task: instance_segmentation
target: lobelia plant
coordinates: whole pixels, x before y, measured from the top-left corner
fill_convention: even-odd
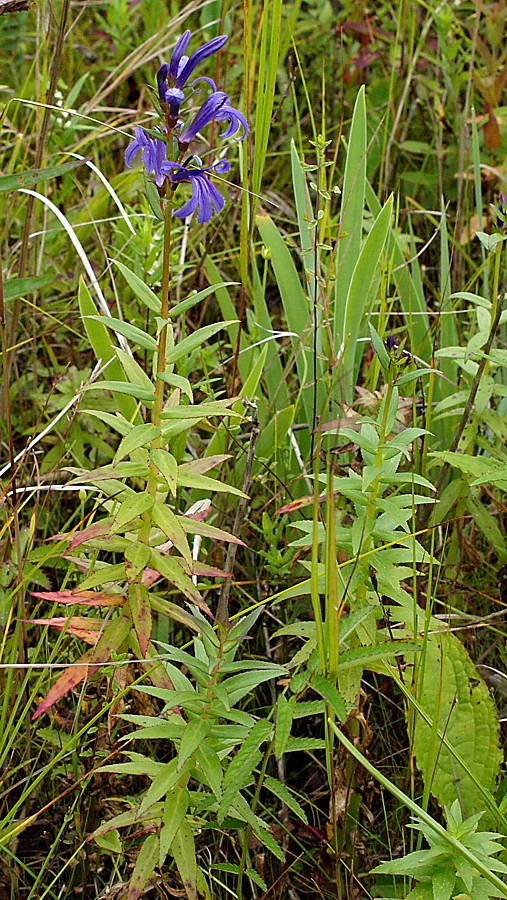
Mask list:
[[[197,214],[197,223],[206,223],[226,202],[210,178],[229,170],[229,162],[223,158],[206,165],[188,149],[202,129],[214,121],[228,122],[221,138],[242,140],[248,132],[247,121],[208,77],[189,83],[205,82],[212,90],[186,127],[178,119],[186,85],[196,66],[224,46],[226,35],[211,40],[189,57],[183,55],[191,36],[187,30],[177,43],[169,63],[162,64],[156,77],[162,117],[159,130],[151,134],[139,127],[125,153],[127,168],[140,153],[146,174],[154,178],[164,229],[161,299],[123,263],[117,264],[136,296],[152,315],[152,329],[141,329],[121,319],[97,315],[83,281],[80,290],[80,310],[95,353],[116,377],[83,388],[113,392],[119,411],[89,410],[121,437],[112,463],[91,471],[71,468],[73,486],[99,493],[85,529],[68,535],[67,559],[87,574],[74,588],[34,594],[45,601],[109,610],[104,619],[80,616],[29,620],[33,623],[51,625],[87,642],[92,647],[59,677],[35,711],[35,719],[110,660],[121,661],[129,653],[149,676],[154,688],[143,688],[166,702],[161,717],[124,716],[143,730],[127,736],[167,740],[167,763],[156,763],[149,757],[131,753],[131,762],[112,768],[149,776],[153,784],[140,804],[134,804],[131,813],[114,818],[97,831],[97,837],[108,850],[121,851],[117,828],[141,824],[142,845],[125,895],[131,900],[140,896],[155,867],[164,865],[168,853],[174,861],[189,899],[210,891],[198,866],[193,835],[211,815],[219,821],[232,818],[239,828],[253,829],[278,857],[283,855],[260,819],[254,815],[242,791],[252,783],[262,744],[272,741],[273,724],[234,709],[235,705],[258,684],[287,672],[283,667],[254,661],[236,662],[233,656],[258,614],[239,621],[229,630],[227,599],[220,602],[214,630],[212,613],[197,587],[199,577],[230,577],[230,573],[198,562],[187,537],[241,544],[240,539],[205,521],[211,503],[196,504],[182,516],[175,505],[183,489],[230,492],[245,499],[246,494],[204,474],[227,458],[224,454],[181,461],[187,430],[210,417],[241,417],[237,398],[194,402],[192,387],[179,368],[187,365],[204,342],[231,322],[206,325],[176,343],[172,321],[221,285],[214,285],[171,307],[171,252],[173,220]],[[152,639],[154,615],[171,618],[194,634],[194,655],[172,645],[156,643],[164,650],[162,659]],[[142,347],[151,363],[151,375],[136,361],[131,347]],[[175,208],[174,195],[190,184],[191,196],[180,208]],[[109,331],[127,341],[127,345],[110,347]],[[188,608],[167,598],[168,590],[184,598]],[[239,743],[242,748],[230,763],[230,754]],[[181,674],[178,665],[185,665],[190,676]],[[112,844],[104,835],[115,834]]]

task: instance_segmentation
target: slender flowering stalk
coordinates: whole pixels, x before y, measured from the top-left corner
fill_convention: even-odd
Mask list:
[[[201,131],[214,121],[228,123],[220,138],[242,141],[248,133],[248,124],[243,114],[231,105],[227,93],[217,90],[214,82],[206,76],[197,77],[192,86],[199,81],[205,81],[212,90],[188,125],[180,124],[178,119],[180,106],[184,98],[183,89],[198,65],[222,47],[228,38],[223,35],[212,39],[187,57],[186,50],[190,40],[190,32],[186,30],[176,43],[170,61],[162,63],[157,73],[158,92],[165,118],[164,140],[150,137],[141,127],[136,127],[134,140],[128,146],[125,153],[126,166],[130,168],[137,154],[141,153],[144,167],[148,175],[153,175],[159,192],[163,212],[163,200],[169,191],[171,199],[180,184],[187,183],[191,188],[191,196],[178,210],[165,210],[165,217],[173,215],[183,219],[197,212],[198,224],[206,223],[223,209],[225,200],[212,182],[211,175],[226,173],[231,165],[224,159],[216,161],[210,165],[202,166],[198,157],[193,156],[183,164],[183,157],[191,142],[195,140]],[[180,129],[178,138],[171,134],[177,125]],[[171,150],[176,148],[175,159],[171,159]]]

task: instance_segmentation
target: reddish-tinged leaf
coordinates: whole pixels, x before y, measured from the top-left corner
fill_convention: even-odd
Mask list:
[[[232,574],[218,568],[195,560],[192,565],[191,575],[214,578],[231,578]]]
[[[226,460],[230,458],[230,454],[222,454],[209,457],[204,457],[182,464],[178,467],[178,471],[183,473],[203,474]]]
[[[312,503],[314,499],[313,496],[304,496],[283,506],[276,510],[276,514],[278,515],[295,511],[299,509]],[[325,497],[323,494],[319,499],[319,501],[325,499]]]
[[[488,117],[483,126],[484,138],[485,145],[488,150],[496,150],[500,147],[501,141],[500,128],[497,120],[489,104],[485,104],[485,112],[487,113]]]
[[[107,521],[102,521],[91,525],[76,534],[70,542],[66,552],[70,552],[78,546],[92,539],[109,534],[112,520],[108,519]]]
[[[142,657],[145,658],[151,636],[152,624],[152,615],[148,591],[144,585],[137,582],[130,585],[128,592],[130,609],[133,623],[140,648]]]
[[[77,663],[65,670],[63,674],[59,677],[46,696],[37,708],[33,716],[34,721],[71,690],[83,681],[88,674],[92,674],[92,670],[89,664],[93,651],[88,651],[82,656],[81,656]]]
[[[197,521],[203,521],[208,515],[211,509],[211,502],[208,497],[199,501],[198,501],[191,506],[185,514],[185,518],[191,519]]]
[[[81,605],[89,607],[102,607],[121,606],[125,601],[125,596],[118,594],[109,594],[105,592],[70,590],[64,590],[62,591],[53,591],[31,592],[32,596],[51,602],[62,603],[66,605]]]
[[[161,577],[160,573],[154,569],[148,567],[143,571],[142,578],[142,584],[148,588],[156,581]]]
[[[72,689],[82,682],[86,676],[90,677],[99,669],[101,665],[109,660],[112,650],[117,650],[128,636],[131,624],[129,619],[123,616],[110,622],[98,640],[94,649],[88,651],[80,657],[76,663],[65,670],[52,687],[44,699],[37,708],[33,717],[34,721]]]
[[[98,634],[104,626],[104,621],[100,619],[95,619],[78,616],[75,617],[61,617],[30,619],[22,620],[30,624],[47,625],[55,628],[61,632],[64,628],[66,633],[79,638],[84,641],[92,645],[96,645]]]

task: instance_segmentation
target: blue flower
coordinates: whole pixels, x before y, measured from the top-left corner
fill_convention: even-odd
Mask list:
[[[125,162],[127,167],[131,168],[131,163],[138,152],[142,151],[143,162],[145,169],[148,174],[154,174],[156,183],[159,187],[163,184],[165,175],[162,172],[162,166],[166,158],[166,143],[162,140],[150,138],[141,127],[136,127],[135,132],[135,139],[127,148],[125,152]]]
[[[188,57],[185,53],[192,33],[187,29],[176,43],[169,63],[163,63],[157,72],[157,79],[159,96],[162,103],[167,103],[169,107],[169,113],[172,119],[177,119],[180,106],[184,98],[182,90],[195,69],[198,65],[221,48],[227,40],[227,35],[221,35],[207,42]],[[208,81],[214,90],[216,85],[209,79],[203,79]]]
[[[181,150],[185,150],[198,133],[202,129],[214,120],[220,121],[229,121],[230,123],[220,137],[227,138],[234,136],[242,127],[243,136],[234,140],[243,140],[248,133],[248,126],[245,118],[242,113],[230,106],[228,96],[224,92],[214,91],[204,102],[194,119],[179,136],[178,143]]]
[[[224,206],[225,200],[211,181],[208,173],[212,171],[222,174],[229,170],[230,164],[225,159],[206,167],[198,168],[193,168],[174,162],[167,161],[162,164],[162,171],[168,177],[173,190],[182,182],[190,183],[192,190],[192,195],[183,207],[173,212],[176,217],[185,218],[198,210],[197,219],[198,223],[204,223],[209,221],[214,213],[219,213]]]

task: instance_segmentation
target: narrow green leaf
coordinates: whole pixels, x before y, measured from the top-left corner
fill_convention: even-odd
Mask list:
[[[192,565],[192,558],[190,549],[186,535],[182,528],[178,519],[169,507],[160,501],[156,501],[152,509],[151,515],[153,524],[157,526],[175,546],[190,567]]]
[[[356,98],[349,135],[341,200],[340,225],[341,239],[337,241],[334,322],[334,345],[336,349],[340,347],[346,332],[346,316],[347,300],[354,270],[360,255],[363,229],[367,152],[367,135],[365,89],[362,85]],[[361,315],[365,298],[357,298]]]
[[[58,165],[39,169],[33,169],[23,173],[17,174],[0,176],[0,192],[7,191],[12,191],[29,186],[34,185],[54,177],[59,177],[85,164],[87,159],[80,159]]]
[[[145,886],[158,863],[159,857],[159,837],[157,833],[146,836],[141,846],[132,875],[129,882],[128,890],[126,896],[126,900],[138,900]]]
[[[209,477],[192,473],[188,473],[180,466],[178,470],[178,483],[180,487],[187,487],[206,490],[212,492],[221,492],[230,493],[237,496],[248,497],[242,491],[230,485]]]
[[[393,202],[391,195],[386,202],[369,233],[362,248],[352,275],[345,305],[343,330],[341,338],[345,343],[341,365],[343,372],[347,373],[346,394],[347,402],[351,403],[354,389],[357,368],[361,357],[358,351],[357,345],[361,324],[367,310],[377,269],[390,226]]]
[[[112,261],[120,270],[136,296],[151,310],[158,314],[160,313],[161,303],[159,299],[149,287],[130,269],[118,260],[113,259]]]
[[[203,776],[208,784],[217,800],[220,801],[223,775],[222,765],[218,754],[210,747],[208,743],[203,743],[195,750],[195,757]]]
[[[176,835],[184,820],[190,804],[190,797],[186,785],[188,781],[188,772],[185,779],[172,790],[166,797],[160,835],[160,845],[159,866],[162,867],[170,847]]]
[[[110,564],[102,565],[85,578],[83,582],[79,585],[81,591],[89,590],[109,583],[113,584],[124,580],[125,576],[125,572],[124,563],[114,565]]]
[[[143,385],[133,384],[126,382],[110,381],[104,380],[89,385],[85,385],[83,390],[108,390],[129,396],[144,403],[153,401],[155,397],[155,389],[148,390]]]
[[[414,642],[400,640],[398,641],[386,641],[370,647],[366,646],[344,651],[340,656],[340,662],[339,666],[340,672],[360,666],[363,668],[367,668],[371,665],[383,660],[391,660],[399,655],[421,651],[421,645]]]
[[[134,627],[141,651],[142,656],[145,658],[151,636],[152,626],[152,617],[149,596],[147,588],[139,582],[129,585],[128,592],[129,604]]]
[[[296,814],[297,817],[306,824],[308,824],[308,820],[306,814],[292,792],[286,786],[270,776],[266,776],[262,785],[278,798],[283,803]]]
[[[334,713],[341,722],[345,722],[347,717],[345,704],[341,696],[335,686],[323,676],[319,674],[315,674],[311,680],[311,684],[315,691],[322,696],[328,706],[332,709]]]
[[[197,864],[195,844],[193,833],[188,821],[184,819],[173,840],[171,846],[171,851],[177,866],[180,877],[187,894],[188,900],[198,900],[197,879]]]
[[[291,696],[288,701],[283,694],[280,694],[277,700],[276,722],[275,729],[275,755],[277,759],[280,759],[284,752],[287,741],[290,735],[294,713],[294,709],[296,701],[295,696]]]
[[[134,385],[139,385],[152,394],[154,387],[153,382],[135,359],[119,347],[112,347],[119,361],[122,369],[128,381]]]
[[[149,564],[151,553],[150,549],[147,545],[137,541],[133,542],[129,541],[125,550],[125,573],[129,582],[133,582]],[[108,541],[111,539],[108,535]]]
[[[98,322],[116,333],[120,334],[139,346],[149,350],[156,350],[158,344],[154,338],[136,326],[122,320],[116,318],[97,315],[87,317]]]
[[[124,437],[133,428],[132,424],[119,414],[114,415],[110,413],[101,410],[83,409],[81,413],[97,418],[106,424],[115,431]]]
[[[372,344],[381,365],[386,370],[389,368],[390,358],[383,341],[376,330],[370,322],[369,324],[369,328]]]
[[[250,782],[260,757],[259,748],[272,735],[272,724],[266,720],[259,719],[255,724],[239,749],[237,754],[230,762],[224,777],[222,798],[216,815],[220,824],[229,812],[229,808],[242,788]]]
[[[181,567],[174,558],[153,548],[152,551],[151,563],[152,567],[171,583],[189,599],[194,603],[199,606],[203,603],[202,597],[190,578],[183,571]]]
[[[146,178],[145,179],[145,189],[147,198],[151,209],[156,219],[160,221],[164,221],[164,216],[161,209],[161,200],[155,183]]]
[[[55,284],[55,279],[54,275],[48,275],[44,276],[39,276],[20,278],[13,278],[5,281],[3,285],[4,297],[4,301],[7,302],[17,298],[36,291],[44,287],[49,284]]]
[[[299,752],[313,750],[326,749],[326,743],[324,740],[313,738],[289,738],[285,750],[286,753],[291,752]]]
[[[154,501],[154,497],[146,492],[139,492],[130,494],[120,501],[120,506],[114,520],[113,532],[121,532],[127,524],[131,523],[133,520],[142,516],[152,508]]]
[[[182,773],[177,771],[177,759],[172,759],[168,763],[164,764],[162,768],[155,776],[139,807],[139,814],[144,815],[162,798],[171,793],[176,785],[182,780]]]
[[[176,497],[178,474],[178,468],[176,460],[168,451],[161,449],[156,449],[151,452],[150,457],[152,462],[157,468],[166,481],[172,495]]]
[[[178,770],[180,770],[184,764],[200,745],[205,741],[210,729],[210,721],[201,717],[190,721],[185,728],[181,741],[178,757]]]
[[[135,426],[122,440],[114,457],[113,464],[114,465],[127,456],[130,456],[133,451],[141,447],[147,447],[151,441],[160,436],[160,428],[152,424],[147,423]]]
[[[200,347],[211,337],[219,331],[226,328],[233,323],[230,322],[220,322],[211,324],[203,327],[194,332],[179,343],[171,350],[167,353],[166,360],[167,365],[172,364],[183,357],[188,357],[195,350]]]
[[[109,362],[105,371],[110,379],[115,382],[125,382],[125,377],[123,371],[114,353],[110,334],[102,323],[91,318],[96,312],[96,307],[91,297],[83,277],[79,276],[78,301],[81,319],[96,358],[103,365]],[[119,411],[125,419],[131,420],[136,412],[136,405],[132,398],[125,395],[120,391],[115,397]],[[102,381],[93,386],[98,389],[103,385]]]
[[[226,288],[230,286],[235,286],[239,284],[238,282],[221,282],[212,285],[190,296],[186,299],[175,305],[169,312],[169,316],[172,318],[181,314],[194,306],[210,295],[223,288]]]

